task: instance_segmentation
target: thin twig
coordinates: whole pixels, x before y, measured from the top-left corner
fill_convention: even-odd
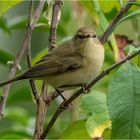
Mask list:
[[[32,31],[33,29],[36,25],[42,13],[43,8],[46,1],[47,0],[40,0],[40,2],[32,18],[32,21],[30,27],[31,25]]]
[[[50,51],[56,47],[56,43],[57,33],[56,35],[57,28],[59,21],[61,13],[61,7],[63,3],[62,0],[55,0],[53,5],[53,9],[51,23],[50,33],[49,40],[49,51]],[[58,92],[54,92],[51,96],[47,98],[46,103],[48,104],[52,101],[59,96]]]
[[[132,2],[136,1],[134,0],[129,0],[125,7],[123,7],[112,22],[108,27],[102,36],[100,40],[102,42],[100,43],[105,43],[107,40],[109,36],[113,31],[116,26],[119,22],[120,20],[128,10],[132,7],[133,3]]]
[[[27,58],[28,66],[30,69],[32,65],[31,52],[31,40],[32,30],[31,25],[32,19],[33,15],[32,17],[33,11],[33,6],[34,0],[31,0],[30,3],[29,11],[28,20],[29,18],[28,23],[29,21],[27,28],[29,28],[31,30],[31,34],[29,39],[27,53]],[[29,80],[32,91],[34,98],[36,101],[37,103],[38,99],[38,96],[36,86],[34,80]]]
[[[49,96],[48,96],[45,102],[47,103],[45,104],[51,104],[49,103],[56,99],[59,95],[60,94],[56,91],[55,91]]]
[[[64,110],[68,108],[72,101],[76,99],[78,97],[84,92],[82,91],[84,90],[80,89],[67,100],[66,100],[60,104],[60,105],[57,109],[55,113],[50,121],[48,125],[44,131],[40,138],[43,139],[45,138],[53,125],[58,117]],[[128,4],[123,8],[121,10],[113,21],[106,30],[104,34],[102,36],[100,41],[103,43],[105,43],[107,40],[109,36],[117,24],[124,15],[129,9],[132,5],[132,4],[128,3],[130,4]],[[87,86],[87,88],[90,88],[91,87],[105,76],[111,71],[126,61],[132,58],[140,53],[140,51],[137,52],[133,54],[134,55],[129,56],[123,60],[118,63],[117,63],[113,65],[109,68],[101,73],[96,79]],[[131,2],[134,0],[129,0],[129,2]]]
[[[23,53],[27,50],[29,41],[30,39],[31,33],[34,28],[35,23],[38,21],[39,17],[41,14],[41,12],[45,3],[45,1],[43,0],[41,0],[38,8],[36,9],[38,9],[34,16],[36,19],[35,18],[34,23],[32,20],[32,24],[31,28],[26,28],[26,30],[23,41],[22,40],[21,46],[17,53],[12,67],[9,74],[9,79],[13,78],[14,77],[16,73],[17,67],[21,60],[23,55],[25,54]],[[4,86],[3,91],[3,95],[0,101],[1,101],[0,104],[0,119],[3,115],[3,113],[7,99],[8,95],[9,95],[9,91],[11,86],[11,84]],[[30,6],[29,9],[29,13],[28,15],[30,15]],[[29,17],[28,21],[28,23],[31,17],[29,16],[28,19]]]
[[[41,136],[43,132],[45,121],[45,117],[47,112],[47,108],[49,104],[50,100],[51,101],[49,97],[47,97],[47,85],[45,81],[43,81],[43,85],[41,95],[39,98],[37,106],[37,113],[35,129],[34,135],[34,139],[40,139]],[[61,7],[62,1],[60,0],[55,0],[54,3],[53,8],[53,12],[52,16],[50,32],[49,43],[49,51],[51,51],[54,47],[55,45],[56,47],[56,32],[57,26],[59,22],[59,18]],[[58,96],[52,96],[51,100],[52,99],[54,99]]]
[[[47,98],[47,89],[46,82],[43,82],[43,84],[41,94],[39,98],[38,97],[37,111],[36,122],[35,127],[34,138],[35,140],[39,139],[43,131],[45,122],[45,118],[47,110],[48,105],[45,101]]]
[[[50,129],[53,125],[58,117],[64,110],[68,108],[72,101],[73,101],[83,93],[83,91],[84,90],[80,89],[78,91],[67,100],[66,100],[60,104],[60,105],[56,111],[53,117],[49,123],[47,127],[43,133],[40,138],[43,139],[46,137]],[[102,79],[107,75],[113,70],[122,64],[136,56],[140,53],[140,50],[122,60],[120,62],[116,63],[108,68],[109,69],[104,70],[98,77],[97,75],[97,78],[92,81],[87,87],[88,89],[90,88]]]
[[[56,36],[57,38],[56,31],[59,21],[60,15],[61,10],[60,12],[60,10],[63,3],[61,0],[55,0],[53,7],[53,10],[51,24],[50,32],[49,43],[49,50],[51,50],[55,48],[56,46]]]

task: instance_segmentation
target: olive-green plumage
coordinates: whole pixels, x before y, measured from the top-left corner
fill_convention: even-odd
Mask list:
[[[102,45],[98,39],[97,38],[95,32],[88,28],[83,27],[78,30],[74,36],[70,41],[64,43],[59,47],[50,52],[45,56],[38,62],[29,69],[28,70],[12,79],[2,83],[0,83],[0,87],[10,83],[18,80],[27,79],[37,79],[46,80],[47,83],[51,85],[55,88],[58,88],[66,86],[73,86],[87,84],[93,80],[99,73],[102,67],[104,59],[104,49]]]

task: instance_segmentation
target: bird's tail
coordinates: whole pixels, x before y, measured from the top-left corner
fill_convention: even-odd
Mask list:
[[[4,86],[11,83],[22,79],[22,75],[18,75],[20,76],[17,76],[11,79],[0,83],[0,87]]]

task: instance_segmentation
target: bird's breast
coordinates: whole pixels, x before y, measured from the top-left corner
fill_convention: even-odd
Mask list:
[[[87,84],[94,80],[99,73],[102,67],[104,59],[104,49],[102,48],[98,48],[98,46],[94,47],[90,47],[86,46],[87,47],[84,51],[84,55],[82,64],[80,68],[76,70],[72,71],[65,72],[61,74],[50,76],[52,77],[47,77],[47,82],[51,85],[56,88],[64,86],[69,86],[83,84]]]

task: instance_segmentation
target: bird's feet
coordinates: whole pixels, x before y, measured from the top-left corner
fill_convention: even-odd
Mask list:
[[[83,94],[87,94],[91,91],[89,87],[87,86],[89,85],[83,84],[82,87]]]
[[[64,101],[67,100],[63,95],[62,92],[64,92],[57,89],[55,89],[57,92],[61,97]]]
[[[70,105],[65,105],[65,103],[67,100],[62,93],[64,91],[61,91],[57,89],[56,90],[63,100],[63,102],[61,106],[60,107],[61,110],[65,110],[71,107],[72,105],[72,103],[68,104]]]

